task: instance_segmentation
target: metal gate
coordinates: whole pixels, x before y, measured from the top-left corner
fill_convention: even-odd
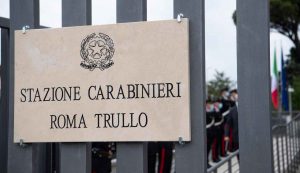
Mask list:
[[[269,0],[237,0],[237,42],[239,99],[240,151],[240,170],[244,173],[271,173],[273,165],[272,152],[272,144],[270,120],[270,97],[269,36]],[[28,25],[32,28],[40,28],[39,21],[39,0],[10,0],[10,20],[0,18],[2,49],[1,48],[2,62],[1,73],[2,81],[1,85],[0,146],[0,171],[11,173],[41,173],[49,171],[49,164],[52,160],[47,153],[50,144],[28,144],[24,147],[13,143],[14,61],[14,31]],[[190,48],[191,114],[192,142],[184,144],[176,144],[176,173],[191,173],[206,172],[206,157],[205,110],[205,47],[204,0],[174,0],[174,19],[180,13],[190,19]],[[90,173],[91,161],[91,143],[59,143],[58,158],[59,172],[66,173]],[[135,142],[117,144],[117,173],[147,173],[147,143]],[[62,0],[62,26],[91,25],[91,0]],[[117,22],[125,22],[142,21],[147,19],[147,0],[117,0]],[[253,146],[259,146],[254,149]]]

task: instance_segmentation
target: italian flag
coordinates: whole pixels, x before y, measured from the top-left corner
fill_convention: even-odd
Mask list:
[[[273,64],[272,77],[271,75],[272,79],[271,89],[272,97],[272,102],[275,109],[278,109],[278,75],[277,64],[276,51],[276,47],[274,50],[274,59]]]

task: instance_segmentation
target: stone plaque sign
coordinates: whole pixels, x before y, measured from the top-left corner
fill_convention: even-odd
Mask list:
[[[175,20],[148,22],[142,22],[95,26],[83,26],[52,29],[40,29],[28,30],[24,33],[20,31],[15,31],[15,78],[14,101],[14,143],[22,140],[26,143],[39,142],[78,142],[101,141],[177,141],[181,136],[184,141],[191,141],[190,122],[189,50],[188,29],[188,19],[183,19],[180,23]]]

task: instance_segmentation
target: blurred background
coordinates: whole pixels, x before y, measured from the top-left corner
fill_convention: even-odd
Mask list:
[[[230,88],[237,88],[236,37],[236,27],[234,21],[234,14],[236,6],[236,0],[230,0],[224,1],[220,0],[210,0],[205,2],[205,23],[206,63],[206,78],[208,86],[208,95],[215,95],[218,90],[226,85]],[[271,22],[270,29],[270,69],[272,73],[274,65],[274,52],[276,53],[277,67],[280,76],[282,68],[286,70],[286,86],[294,89],[292,100],[293,110],[300,110],[300,102],[297,103],[296,100],[300,100],[300,77],[299,73],[300,53],[300,45],[298,36],[299,14],[299,8],[294,0],[271,0],[270,8],[271,12],[270,18]],[[92,25],[112,24],[116,22],[116,0],[92,0]],[[61,27],[62,23],[61,19],[62,13],[61,0],[40,0],[40,24],[49,27]],[[148,0],[147,21],[173,19],[173,0]],[[0,0],[0,17],[9,18],[9,0]],[[280,90],[281,82],[278,76],[278,85]]]

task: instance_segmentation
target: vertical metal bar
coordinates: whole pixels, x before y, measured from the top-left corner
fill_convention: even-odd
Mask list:
[[[237,0],[237,58],[238,78],[239,100],[239,115],[240,113],[239,122],[240,172],[247,173],[260,172],[267,173],[271,173],[273,165],[272,152],[271,121],[270,90],[270,73],[269,50],[269,0]],[[261,146],[253,150],[248,150],[254,146]],[[257,162],[258,157],[260,161]]]
[[[8,168],[7,173],[31,173],[35,172],[37,173],[41,172],[45,172],[43,152],[44,152],[44,144],[35,144],[29,145],[24,148],[19,147],[18,144],[13,144],[14,122],[14,30],[20,30],[23,26],[28,25],[32,28],[39,28],[39,0],[26,0],[28,1],[20,0],[11,0],[10,3],[10,57],[8,67],[9,65],[9,77],[7,82],[9,83],[8,93],[9,101],[9,113],[8,152]]]
[[[118,143],[117,146],[117,173],[131,173],[133,172],[146,173],[148,172],[147,153],[147,144],[145,143]],[[128,156],[130,156],[130,159],[128,159]]]
[[[296,127],[295,131],[296,129],[296,136],[295,136],[297,143],[297,157],[299,154],[300,150],[299,135],[299,123],[297,119],[295,121]]]
[[[298,165],[297,162],[298,162],[297,159],[297,152],[298,148],[297,147],[296,132],[296,123],[294,119],[293,124],[293,134],[294,148],[294,158],[296,169]]]
[[[285,172],[285,164],[286,164],[285,160],[284,145],[284,136],[280,130],[281,138],[281,146],[282,160],[282,164],[283,172]]]
[[[300,164],[299,163],[298,152],[299,148],[297,136],[298,136],[297,127],[297,121],[295,118],[294,123],[294,132],[295,136],[294,134],[295,144],[295,155],[296,165]]]
[[[284,173],[285,172],[284,169],[284,153],[282,149],[283,145],[283,136],[284,135],[280,134],[279,141],[280,139],[279,148],[280,154],[279,152],[280,156],[280,162],[281,172]]]
[[[32,150],[33,156],[32,154],[32,159],[33,171],[35,173],[40,173],[48,171],[45,169],[47,168],[46,163],[46,152],[47,152],[46,148],[46,144],[33,144],[32,148],[33,152]]]
[[[131,172],[148,173],[147,148],[147,143],[117,143],[117,173],[133,173]],[[147,20],[147,0],[117,0],[117,22],[119,23],[128,22],[143,21]],[[130,159],[127,157],[130,156]]]
[[[292,153],[293,157],[293,163],[295,167],[296,165],[296,159],[295,154],[296,156],[295,152],[296,154],[295,149],[296,149],[295,142],[295,135],[294,131],[295,133],[294,128],[294,122],[292,122],[291,125],[291,129],[292,135],[291,140],[292,138],[292,149],[293,155]]]
[[[61,173],[72,173],[76,172],[85,173],[91,173],[91,143],[61,143],[59,152],[60,161],[59,165],[60,165],[59,169]],[[66,27],[67,26],[91,25],[91,0],[62,0],[62,26]]]
[[[1,85],[0,106],[0,161],[0,168],[3,172],[7,172],[8,144],[8,114],[9,116],[8,109],[8,105],[9,99],[8,95],[9,85],[9,78],[8,74],[9,68],[9,30],[7,29],[1,28],[1,65],[0,73],[1,77]]]
[[[232,159],[229,159],[228,162],[228,173],[232,173]]]
[[[276,173],[277,156],[276,145],[276,135],[273,133],[275,133],[273,129],[272,130],[273,144],[272,143],[273,147],[273,157],[274,155],[273,159],[274,167],[273,168],[273,172]]]
[[[60,156],[59,154],[60,160],[59,166],[60,173],[72,173],[76,172],[85,173],[90,173],[91,171],[91,147],[90,143],[61,143],[60,146]]]
[[[288,126],[289,132],[288,136],[289,138],[289,142],[290,148],[289,146],[290,150],[291,162],[291,172],[293,172],[294,168],[294,164],[293,159],[294,155],[293,157],[293,146],[292,137],[291,128],[291,124],[290,122]]]
[[[300,143],[299,139],[300,131],[299,130],[300,126],[298,118],[297,119],[296,121],[297,125],[297,133],[296,138],[298,145],[297,149],[298,149],[297,154],[298,162],[298,166],[300,163]]]
[[[293,133],[294,147],[295,162],[295,165],[297,165],[297,146],[296,133],[296,129],[295,131],[296,126],[296,122],[294,120],[293,125]]]
[[[278,173],[279,173],[281,172],[280,159],[279,143],[279,139],[278,136],[279,136],[278,132],[276,134],[276,131],[279,131],[277,129],[275,132],[276,138],[276,148],[277,162]]]
[[[281,137],[280,135],[278,140],[279,144],[279,147],[278,145],[279,149],[279,159],[280,163],[279,164],[282,171],[280,172],[283,172],[282,159],[282,152],[281,148],[282,142],[281,141]]]
[[[53,164],[55,164],[51,167],[57,172],[52,172],[55,173],[61,173],[59,172],[60,166],[60,145],[59,143],[55,143],[53,146],[54,148],[53,153],[54,155],[53,160],[54,158]]]
[[[300,147],[299,134],[300,134],[299,129],[299,121],[297,117],[296,122],[297,127],[296,125],[297,128],[296,129],[297,134],[296,135],[297,145],[298,143],[297,147],[298,151],[297,149],[297,157],[300,163]]]
[[[295,131],[295,124],[294,119],[292,124],[293,138],[293,152],[294,158],[295,172],[297,169],[297,165],[298,167],[297,162],[296,153],[297,147],[296,149],[297,145],[296,147]]]
[[[288,142],[288,136],[286,132],[286,128],[287,130],[286,126],[285,128],[284,131],[285,129],[284,134],[285,138],[285,142],[286,146],[285,144],[286,155],[286,159],[287,163],[286,161],[287,166],[286,170],[288,171],[286,172],[289,172],[289,168],[290,162],[289,157]]]
[[[295,170],[294,156],[293,147],[293,140],[292,125],[292,121],[289,125],[289,135],[290,145],[291,159],[291,171],[294,172]]]
[[[292,170],[292,157],[291,146],[290,131],[290,124],[291,123],[287,124],[287,130],[286,128],[287,133],[286,131],[287,135],[285,136],[287,136],[288,144],[288,149],[289,155],[288,153],[289,157],[288,159],[289,161],[289,172],[293,171]]]
[[[281,131],[282,137],[281,142],[282,140],[282,151],[283,157],[282,155],[283,161],[283,171],[284,173],[287,172],[287,166],[288,168],[286,154],[285,147],[285,143],[286,145],[285,140],[286,135],[285,137],[284,135],[282,129]],[[283,130],[283,127],[282,128]]]
[[[288,140],[287,138],[288,142],[288,161],[289,159],[288,169],[289,173],[292,169],[292,160],[291,149],[289,136],[287,136]]]
[[[52,148],[53,143],[47,143],[46,146],[46,172],[44,173],[53,173],[54,170],[52,169],[53,161],[52,163],[53,159],[53,154],[52,156],[53,146]]]
[[[64,27],[71,26],[90,25],[92,20],[91,11],[91,0],[63,0],[62,3],[62,26]]]
[[[117,23],[130,22],[142,21],[146,21],[147,19],[147,0],[126,0],[128,1],[117,0]]]
[[[174,0],[174,17],[176,18],[179,13],[182,13],[185,17],[189,18],[189,38],[190,68],[190,85],[191,99],[190,103],[191,111],[191,142],[184,145],[176,145],[176,173],[184,173],[188,172],[191,173],[206,172],[207,166],[206,150],[206,132],[205,125],[206,121],[205,112],[205,75],[205,28],[204,11],[205,7],[204,4],[204,0]]]

